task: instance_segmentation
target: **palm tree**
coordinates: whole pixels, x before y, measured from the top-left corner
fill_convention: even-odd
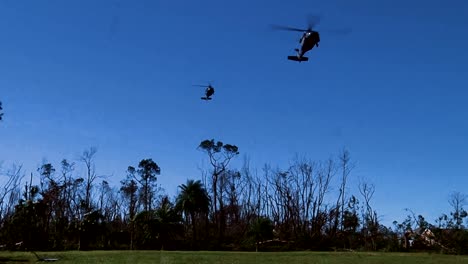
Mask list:
[[[177,210],[175,210],[174,206],[166,195],[162,200],[161,204],[159,208],[155,210],[155,218],[157,222],[158,228],[158,235],[161,245],[161,250],[163,250],[165,241],[170,240],[172,236],[177,235],[181,221],[181,217]]]
[[[189,222],[191,223],[193,235],[193,241],[196,241],[196,223],[197,215],[202,214],[207,215],[209,209],[210,201],[209,197],[206,190],[203,185],[198,179],[197,181],[191,180],[187,180],[187,183],[179,186],[181,191],[177,198],[177,208],[184,212],[186,219],[190,218]]]

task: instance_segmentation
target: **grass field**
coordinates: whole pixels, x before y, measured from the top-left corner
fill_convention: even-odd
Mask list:
[[[73,251],[66,252],[36,252],[40,258],[58,258],[59,260],[51,263],[127,263],[135,264],[144,263],[223,263],[235,264],[234,263],[282,264],[309,263],[332,264],[377,263],[381,264],[392,263],[405,264],[432,263],[436,264],[445,263],[468,263],[468,256],[456,256],[435,254],[413,253],[386,253],[320,252],[290,252],[272,253],[238,252],[186,252],[156,251],[91,251],[87,252]],[[37,257],[29,252],[12,252],[0,251],[0,263],[28,263],[37,262]]]

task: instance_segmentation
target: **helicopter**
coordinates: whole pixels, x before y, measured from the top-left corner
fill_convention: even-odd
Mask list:
[[[300,45],[300,48],[295,50],[297,54],[294,56],[287,56],[288,60],[296,61],[300,62],[304,61],[308,61],[308,57],[304,56],[307,52],[311,50],[315,47],[319,47],[320,37],[319,32],[312,29],[320,22],[320,18],[317,16],[308,16],[308,29],[303,29],[285,26],[276,25],[272,25],[273,28],[279,30],[285,30],[290,31],[303,32],[303,33],[299,41]],[[342,33],[346,34],[350,30],[346,29],[344,30],[335,30],[334,33]]]
[[[201,97],[202,100],[212,100],[211,96],[214,94],[214,88],[211,84],[210,82],[208,85],[194,85],[192,86],[202,87],[206,87],[205,93],[205,97]]]

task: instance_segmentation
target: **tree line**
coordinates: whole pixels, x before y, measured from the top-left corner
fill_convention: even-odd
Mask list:
[[[249,158],[244,158],[243,165],[238,168],[231,166],[232,161],[239,158],[239,147],[212,139],[201,141],[197,149],[206,156],[210,163],[199,179],[190,179],[179,185],[177,194],[174,198],[165,194],[157,180],[164,171],[153,159],[147,158],[127,167],[126,174],[121,176],[118,186],[113,186],[97,173],[95,166],[96,148],[90,148],[84,151],[76,161],[64,159],[58,164],[44,163],[33,173],[26,175],[21,165],[15,165],[2,172],[4,183],[0,191],[0,248],[12,250],[69,250],[116,249],[215,250],[369,250],[400,251],[421,250],[454,253],[468,253],[468,233],[464,225],[467,213],[463,207],[466,203],[466,196],[460,192],[452,193],[449,200],[452,210],[449,214],[442,214],[432,225],[421,215],[416,216],[409,208],[407,218],[388,227],[380,223],[379,215],[372,202],[376,187],[370,182],[359,182],[358,193],[350,193],[348,183],[355,165],[346,149],[337,156],[320,162],[296,156],[287,168],[275,168],[266,164],[259,172],[250,167]],[[75,172],[80,165],[84,170],[84,174]],[[33,184],[33,178],[39,177],[39,184]]]

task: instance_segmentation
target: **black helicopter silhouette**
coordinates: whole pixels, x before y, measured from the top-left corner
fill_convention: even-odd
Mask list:
[[[215,91],[213,86],[212,86],[210,82],[208,85],[194,85],[192,86],[203,87],[207,87],[205,91],[205,97],[201,97],[202,100],[212,100],[211,96],[213,95]]]
[[[273,28],[279,30],[295,31],[299,32],[303,32],[303,34],[299,41],[300,45],[300,48],[295,50],[298,54],[295,56],[287,56],[288,60],[296,61],[300,62],[304,61],[308,61],[308,58],[303,55],[314,48],[319,46],[320,39],[320,35],[318,31],[312,29],[320,22],[320,16],[308,16],[308,29],[303,29],[285,26],[277,25],[272,25]],[[345,34],[350,32],[349,28],[342,30],[333,30],[328,32],[338,33],[339,34]]]

